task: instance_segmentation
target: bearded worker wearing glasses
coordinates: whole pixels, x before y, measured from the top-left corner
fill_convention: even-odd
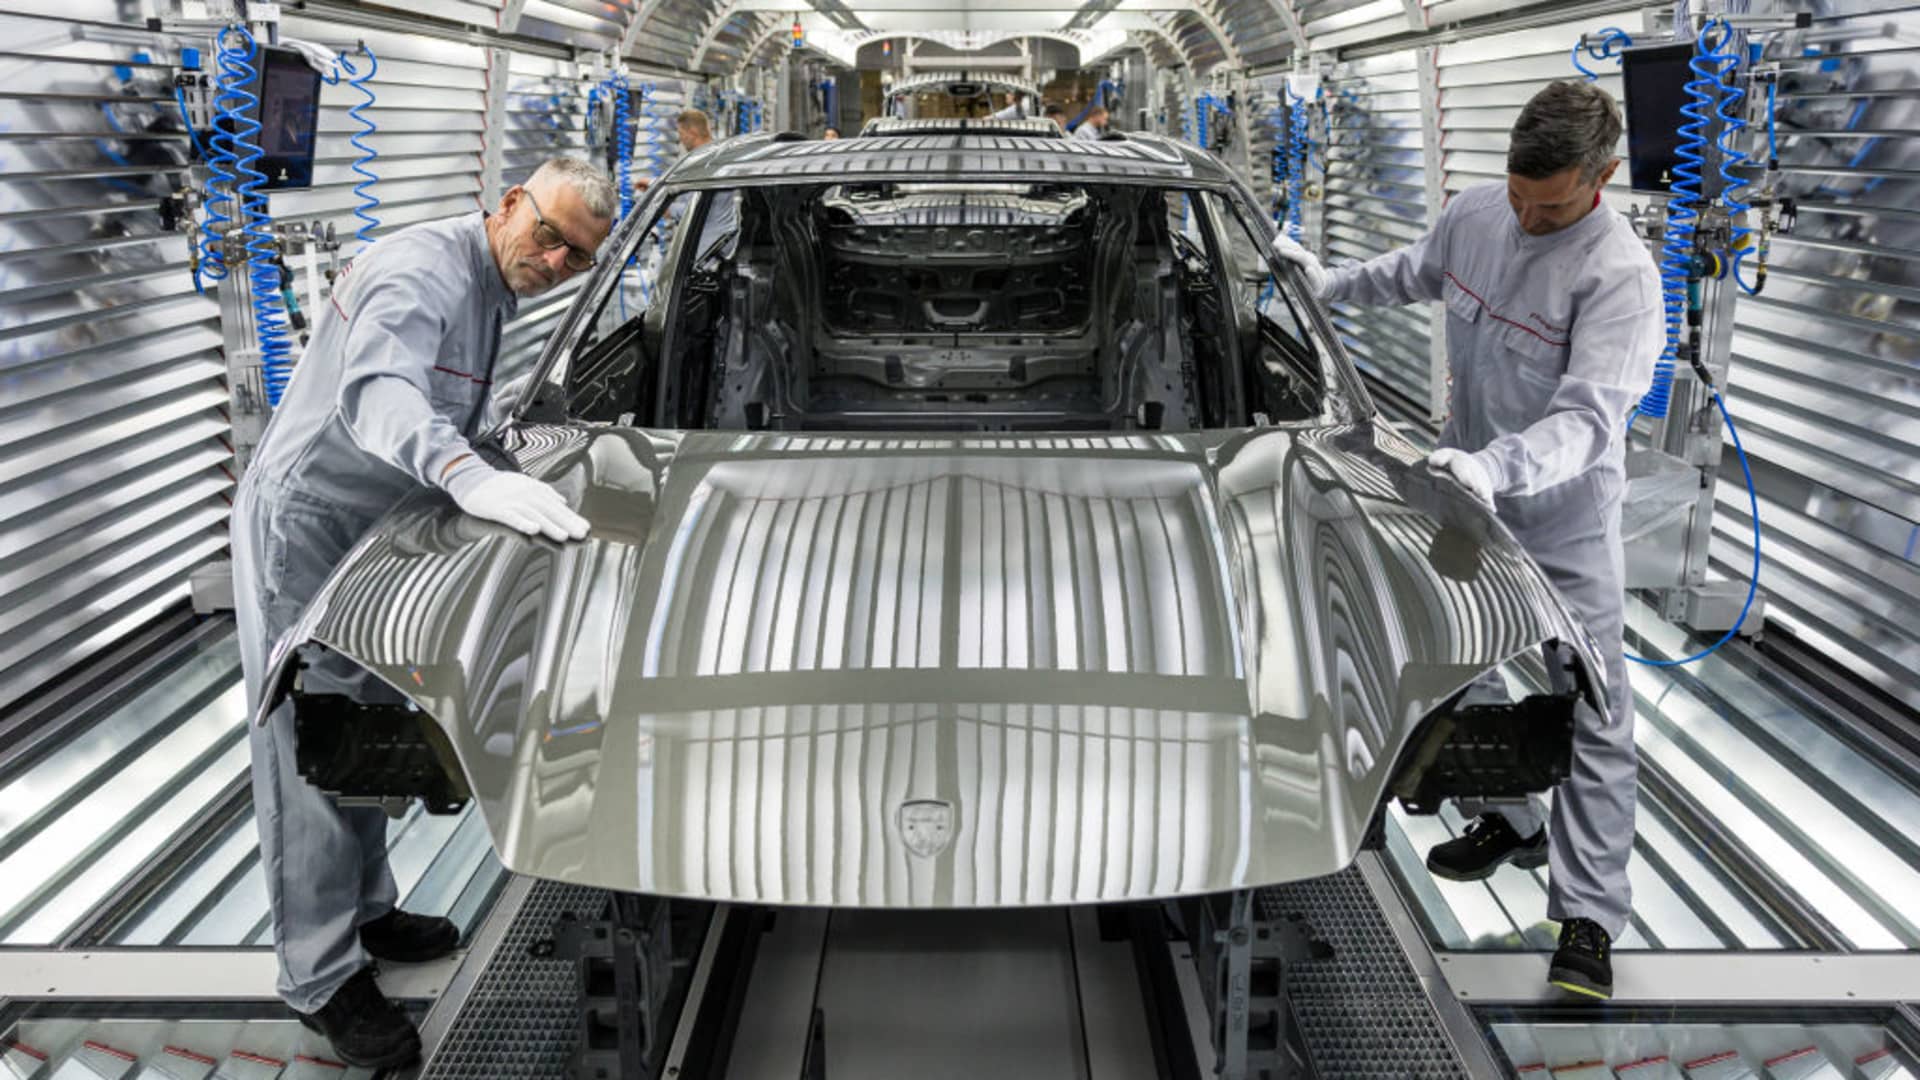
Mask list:
[[[558,542],[583,539],[589,525],[553,486],[479,458],[471,448],[494,390],[518,373],[496,370],[502,330],[520,298],[537,296],[591,266],[611,227],[617,194],[605,175],[582,161],[556,157],[505,194],[496,210],[410,226],[376,242],[342,272],[234,498],[231,531],[238,636],[250,713],[259,707],[269,653],[353,545],[399,499],[421,486],[438,487],[469,515]],[[411,1020],[375,984],[372,962],[422,963],[452,952],[459,935],[451,921],[402,912],[386,854],[386,814],[378,807],[341,807],[297,772],[293,707],[285,703],[259,724],[249,724],[253,790],[282,996],[308,1027],[324,1035],[345,1062],[363,1068],[396,1068],[419,1056],[420,1041]],[[398,699],[350,665],[332,669],[322,655],[302,671],[306,690],[374,702]]]

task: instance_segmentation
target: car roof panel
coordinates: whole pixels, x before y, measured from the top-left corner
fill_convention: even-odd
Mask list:
[[[1115,139],[1084,140],[969,133],[953,134],[879,135],[837,140],[778,139],[765,136],[740,137],[690,155],[669,173],[665,181],[678,187],[726,182],[765,182],[910,174],[923,178],[1064,177],[1213,186],[1231,184],[1232,178],[1220,161],[1192,147],[1160,137],[1132,135]]]

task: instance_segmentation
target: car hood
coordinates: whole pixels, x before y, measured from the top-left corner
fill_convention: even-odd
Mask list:
[[[867,438],[538,426],[508,429],[497,447],[521,469],[555,484],[593,525],[585,542],[531,540],[460,514],[442,494],[425,490],[396,507],[351,553],[275,655],[284,675],[292,646],[312,640],[355,660],[430,713],[449,737],[504,864],[521,873],[619,889],[743,902],[908,907],[987,906],[1129,900],[1222,890],[1328,874],[1349,864],[1410,732],[1437,703],[1480,672],[1550,638],[1574,642],[1594,672],[1589,645],[1538,571],[1484,509],[1416,463],[1420,454],[1383,425],[1093,437]]]

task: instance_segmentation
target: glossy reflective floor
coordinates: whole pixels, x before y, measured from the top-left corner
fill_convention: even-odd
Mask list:
[[[1784,1021],[1776,1023],[1565,1024],[1506,1022],[1491,1025],[1493,1039],[1520,1076],[1542,1080],[1679,1080],[1911,1080],[1919,1067],[1882,1026],[1871,1024],[1803,1024]]]
[[[1731,649],[1681,669],[1632,666],[1642,772],[1633,876],[1635,913],[1620,949],[1735,949],[1910,950],[1920,946],[1920,868],[1920,787],[1904,762],[1875,754],[1844,736],[1845,722],[1785,676],[1755,663],[1753,651]],[[1390,859],[1425,915],[1437,947],[1448,949],[1552,949],[1557,928],[1545,921],[1547,873],[1505,867],[1484,883],[1463,884],[1436,879],[1423,868],[1426,849],[1457,834],[1465,824],[1451,809],[1435,817],[1412,817],[1395,811],[1388,832]],[[1654,659],[1688,654],[1701,646],[1636,602],[1629,615],[1630,643]]]
[[[361,1080],[374,1074],[367,1070],[350,1068],[328,1058],[325,1043],[292,1020],[232,1016],[171,1019],[129,1019],[107,1015],[55,1017],[34,1015],[20,1022],[0,1055],[0,1078],[7,1080],[274,1080]]]
[[[247,789],[248,758],[237,650],[230,621],[216,619],[193,628],[146,680],[128,688],[112,705],[74,723],[57,745],[0,773],[0,945],[43,946],[74,943],[164,946],[262,946],[271,944],[264,883],[258,871],[258,847]],[[450,915],[470,929],[501,875],[477,816],[429,816],[416,808],[388,828],[389,854],[406,908],[419,912]]]
[[[1623,950],[1914,950],[1920,939],[1920,865],[1920,771],[1889,747],[1862,739],[1826,701],[1744,648],[1684,669],[1633,669],[1643,767],[1634,874],[1636,910]],[[237,657],[230,621],[197,621],[157,659],[33,751],[0,758],[0,964],[8,947],[265,947],[270,935],[251,815]],[[1900,1078],[1917,1074],[1908,1052],[1877,1023],[1702,1023],[1698,1013],[1671,1011],[1656,1018],[1610,1014],[1602,1024],[1483,1012],[1476,1017],[1521,1076]],[[0,1077],[345,1076],[271,1001],[237,1009],[75,1007],[43,1002],[0,1011]],[[1412,818],[1396,811],[1389,820],[1387,861],[1438,950],[1550,950],[1556,929],[1545,921],[1546,873],[1506,869],[1482,884],[1436,881],[1422,866],[1425,849],[1463,827],[1456,814]],[[414,812],[390,823],[389,851],[409,910],[450,914],[470,932],[484,916],[503,876],[477,817],[437,817]],[[1636,649],[1674,656],[1691,643],[1643,609],[1630,618]]]

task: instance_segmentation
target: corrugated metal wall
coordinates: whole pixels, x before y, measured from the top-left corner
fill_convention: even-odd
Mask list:
[[[1410,50],[1336,66],[1323,86],[1328,119],[1324,230],[1325,253],[1333,263],[1371,259],[1417,239],[1426,229],[1428,200],[1417,67],[1428,59]],[[1441,331],[1433,314],[1416,308],[1369,310],[1345,303],[1333,305],[1334,322],[1360,370],[1392,391],[1381,403],[1395,413],[1422,416],[1427,397],[1431,336]]]
[[[0,322],[0,709],[186,597],[189,572],[222,553],[233,468],[224,408],[228,399],[217,304],[194,290],[185,234],[165,231],[156,208],[164,194],[187,183],[188,142],[172,98],[171,76],[183,45],[209,51],[205,37],[152,34],[125,23],[114,0],[15,0],[0,11]],[[379,58],[369,116],[377,125],[377,238],[403,226],[479,209],[485,195],[490,35],[406,23],[422,17],[485,27],[501,22],[501,4],[435,0],[287,13],[282,33],[347,51],[363,43]],[[529,0],[514,38],[499,38],[509,82],[500,136],[501,183],[518,183],[547,155],[584,151],[584,72],[556,44],[597,51],[616,47],[637,5],[619,0]],[[357,251],[351,108],[362,94],[346,83],[324,87],[314,187],[270,196],[275,220],[332,225],[346,258]],[[527,304],[506,334],[515,358],[536,352],[571,293]],[[700,0],[677,0],[656,12],[665,26]],[[304,305],[309,295],[302,261],[295,257],[296,294]]]
[[[509,59],[509,86],[505,113],[506,137],[501,180],[502,189],[526,181],[542,161],[557,155],[589,157],[585,128],[587,93],[579,63],[515,53]],[[504,328],[498,371],[515,370],[535,358],[557,319],[561,316],[585,277],[576,276],[546,295],[522,303],[515,319]]]
[[[222,409],[226,400],[216,304],[196,294],[187,269],[187,239],[162,230],[154,206],[171,186],[183,182],[186,140],[178,127],[158,131],[172,107],[168,71],[131,61],[136,50],[171,54],[163,38],[137,33],[112,44],[76,38],[72,17],[112,16],[111,4],[68,4],[55,17],[0,13],[0,210],[0,706],[61,671],[73,656],[106,646],[185,596],[186,572],[224,547],[225,493],[231,486]]]
[[[1785,193],[1797,197],[1801,214],[1794,234],[1776,239],[1764,295],[1738,298],[1729,401],[1754,464],[1760,496],[1770,621],[1910,703],[1920,707],[1920,337],[1920,68],[1920,12],[1907,3],[1819,4],[1813,31],[1803,38],[1773,37],[1769,59],[1791,54],[1778,108]],[[1421,194],[1436,182],[1445,195],[1503,177],[1507,132],[1525,100],[1551,79],[1577,76],[1567,55],[1580,34],[1622,21],[1616,13],[1501,33],[1414,35],[1404,49],[1358,48],[1332,68],[1326,251],[1333,262],[1371,257],[1418,237],[1431,218]],[[1426,352],[1439,328],[1419,309],[1364,313],[1337,305],[1336,315],[1358,362],[1403,417],[1418,420],[1431,391]],[[1302,6],[1315,48],[1410,34],[1400,4],[1332,2]],[[1724,462],[1711,565],[1727,577],[1745,578],[1751,557],[1751,526],[1739,464],[1730,452]],[[1436,85],[1426,112],[1439,137],[1422,138],[1421,65]],[[1634,203],[1622,171],[1605,195],[1616,208]],[[1601,85],[1620,96],[1618,68],[1600,63]],[[1428,17],[1466,11],[1461,2],[1426,5]]]
[[[1776,239],[1765,292],[1738,300],[1730,399],[1758,473],[1770,613],[1817,648],[1920,707],[1920,410],[1920,62],[1920,11],[1907,4],[1835,4],[1859,14],[1816,19],[1814,35],[1846,35],[1822,46],[1826,55],[1789,62],[1779,104],[1780,155],[1786,190],[1799,197],[1799,223],[1792,236]],[[1740,573],[1751,561],[1751,525],[1736,466],[1728,464],[1714,527],[1713,565],[1723,573]]]

